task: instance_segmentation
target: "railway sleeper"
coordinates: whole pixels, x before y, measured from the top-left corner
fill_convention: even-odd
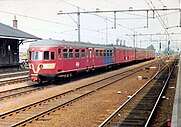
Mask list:
[[[125,119],[125,120],[128,119],[134,119],[145,120],[145,118],[146,118],[150,115],[148,114],[134,114],[132,113],[128,115]]]
[[[153,104],[139,104],[137,105],[136,105],[134,109],[139,110],[151,110],[153,108]]]
[[[137,105],[133,104],[130,104],[127,108],[127,109],[138,110],[152,110],[150,109],[154,106],[150,103],[144,102],[146,103],[140,103],[140,101]]]
[[[136,127],[144,125],[144,121],[142,120],[137,119],[133,119],[131,120],[126,120],[122,121],[114,122],[113,126],[110,127],[113,127],[114,125],[118,125],[122,127],[123,126],[129,127],[128,126],[130,127],[135,126],[136,126]]]
[[[119,121],[122,119],[122,121],[126,119],[144,119],[148,117],[150,113],[149,112],[141,111],[142,112],[138,111],[140,112],[136,112],[124,113],[118,114],[116,119]]]
[[[149,103],[147,104],[151,103],[154,103],[156,101],[155,98],[151,98],[147,99],[148,98],[144,98],[138,103],[144,104],[145,103]]]

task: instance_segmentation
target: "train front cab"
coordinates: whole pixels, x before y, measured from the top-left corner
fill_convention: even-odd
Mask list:
[[[31,48],[30,46],[29,53],[29,65],[30,77],[32,81],[41,83],[41,82],[45,80],[49,80],[53,78],[56,74],[56,50],[52,48],[51,49],[47,48],[41,48],[35,47]]]

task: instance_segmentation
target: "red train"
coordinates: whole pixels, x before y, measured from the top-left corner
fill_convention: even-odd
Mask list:
[[[87,71],[92,70],[99,67],[107,67],[119,64],[121,63],[130,62],[137,60],[152,59],[155,55],[154,51],[150,50],[142,49],[136,49],[115,45],[117,46],[109,45],[103,45],[87,43],[77,42],[63,41],[53,40],[49,39],[51,40],[41,40],[31,44],[29,48],[29,68],[31,80],[34,81],[40,82],[50,80],[56,77],[62,75],[66,76],[71,75],[76,72],[81,70],[85,70]]]

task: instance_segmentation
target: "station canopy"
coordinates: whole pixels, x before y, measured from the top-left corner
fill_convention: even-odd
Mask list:
[[[31,39],[35,40],[33,39],[37,40],[40,40],[41,38],[35,36],[22,31],[6,25],[1,23],[0,24],[0,38],[16,39],[23,41],[26,40]]]

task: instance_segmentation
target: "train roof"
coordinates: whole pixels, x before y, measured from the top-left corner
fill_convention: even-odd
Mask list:
[[[60,40],[54,40],[50,39],[48,40],[39,40],[31,44],[30,47],[33,46],[72,46],[77,47],[92,48],[113,48],[113,45],[105,45],[95,44],[89,43],[79,42],[75,42]]]
[[[96,44],[81,42],[76,42],[61,40],[54,40],[50,39],[46,39],[44,40],[39,40],[35,42],[33,42],[30,46],[30,47],[33,46],[31,47],[38,46],[38,47],[41,46],[39,47],[44,46],[67,46],[74,47],[93,48],[100,48],[113,49],[114,47],[118,49],[118,48],[121,49],[129,50],[133,50],[133,48],[132,47],[128,47],[119,45],[104,45]],[[138,50],[146,50],[148,49],[139,48],[135,48]]]

